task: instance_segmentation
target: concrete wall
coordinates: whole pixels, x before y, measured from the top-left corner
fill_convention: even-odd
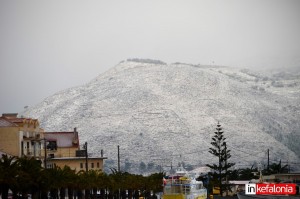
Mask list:
[[[16,156],[20,156],[21,154],[21,147],[19,131],[19,127],[0,127],[0,151],[2,151],[10,155]]]
[[[70,168],[74,170],[74,168],[77,172],[81,170],[86,170],[85,163],[86,165],[86,162],[84,158],[77,159],[73,158],[75,159],[54,159],[48,160],[47,166],[52,164],[52,165],[56,164],[58,167],[62,168],[66,165],[70,167]],[[88,159],[88,169],[91,170],[103,170],[103,159]],[[92,167],[92,165],[93,163],[94,167]]]
[[[76,150],[78,150],[78,147],[68,147],[64,148],[58,147],[57,150],[54,151],[48,150],[47,151],[48,156],[50,154],[54,154],[55,159],[57,156],[57,158],[64,157],[76,157]]]

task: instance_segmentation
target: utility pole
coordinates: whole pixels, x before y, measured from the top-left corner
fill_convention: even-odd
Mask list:
[[[118,147],[118,172],[120,172],[120,149],[119,148],[120,148],[118,144],[117,148]]]
[[[267,165],[267,171],[269,175],[269,148],[267,151],[267,156],[268,160]]]
[[[117,148],[118,150],[118,172],[120,172],[120,148],[118,144]],[[121,196],[120,192],[121,192],[119,188],[118,193],[118,199],[122,198],[121,197],[120,194]]]
[[[226,196],[228,196],[228,188],[227,185],[228,187],[228,183],[227,168],[227,147],[226,142],[224,142],[225,146],[225,171],[226,185]]]
[[[86,166],[86,172],[88,172],[88,145],[86,141],[84,145],[85,152]]]
[[[288,169],[288,173],[290,173],[290,170],[289,159],[287,161]]]
[[[47,148],[46,143],[47,141],[44,137],[43,141],[44,139],[44,168],[47,169]]]

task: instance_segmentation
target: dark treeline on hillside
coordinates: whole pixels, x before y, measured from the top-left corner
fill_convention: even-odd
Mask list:
[[[138,199],[141,195],[146,198],[156,197],[151,195],[151,190],[154,193],[162,191],[162,183],[163,173],[156,173],[146,177],[141,175],[136,175],[125,172],[118,172],[114,169],[110,175],[98,170],[82,171],[77,172],[71,169],[67,165],[63,168],[56,167],[48,169],[41,168],[41,163],[33,158],[22,157],[22,158],[9,157],[4,154],[0,160],[0,194],[3,199],[7,199],[9,190],[11,190],[13,194],[13,198],[27,198],[29,193],[33,199],[42,198],[51,198],[55,199],[68,197],[69,198],[95,198],[106,199],[123,198],[121,199],[130,198]]]

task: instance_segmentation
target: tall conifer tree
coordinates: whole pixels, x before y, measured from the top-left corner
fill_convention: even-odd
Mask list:
[[[222,130],[221,126],[218,121],[217,127],[211,142],[212,147],[210,148],[209,149],[209,153],[210,153],[218,158],[218,163],[216,164],[209,164],[205,165],[207,166],[213,170],[213,178],[218,181],[218,185],[220,189],[221,196],[223,192],[229,188],[228,186],[224,186],[221,181],[225,181],[227,176],[229,173],[229,168],[230,168],[236,164],[234,163],[228,163],[228,159],[231,157],[230,152],[231,151],[227,149],[226,140],[225,142],[226,139],[223,134],[224,133]]]

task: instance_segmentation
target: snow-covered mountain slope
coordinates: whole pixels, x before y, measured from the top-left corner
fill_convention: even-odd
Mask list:
[[[78,127],[81,143],[88,141],[89,152],[100,156],[100,149],[104,150],[105,156],[112,160],[117,160],[117,145],[120,145],[121,161],[123,166],[124,161],[138,164],[142,162],[168,165],[183,161],[187,164],[196,165],[202,165],[218,161],[208,151],[213,133],[218,122],[222,125],[232,156],[230,162],[236,162],[238,166],[250,165],[256,162],[266,163],[268,148],[270,152],[270,161],[290,162],[292,168],[297,166],[300,161],[300,130],[300,81],[299,75],[289,79],[273,76],[265,76],[246,70],[235,69],[227,67],[208,66],[181,64],[169,64],[147,60],[131,60],[122,62],[110,70],[84,85],[59,92],[49,97],[39,104],[26,110],[22,115],[34,118],[38,118],[45,131],[68,131]]]

